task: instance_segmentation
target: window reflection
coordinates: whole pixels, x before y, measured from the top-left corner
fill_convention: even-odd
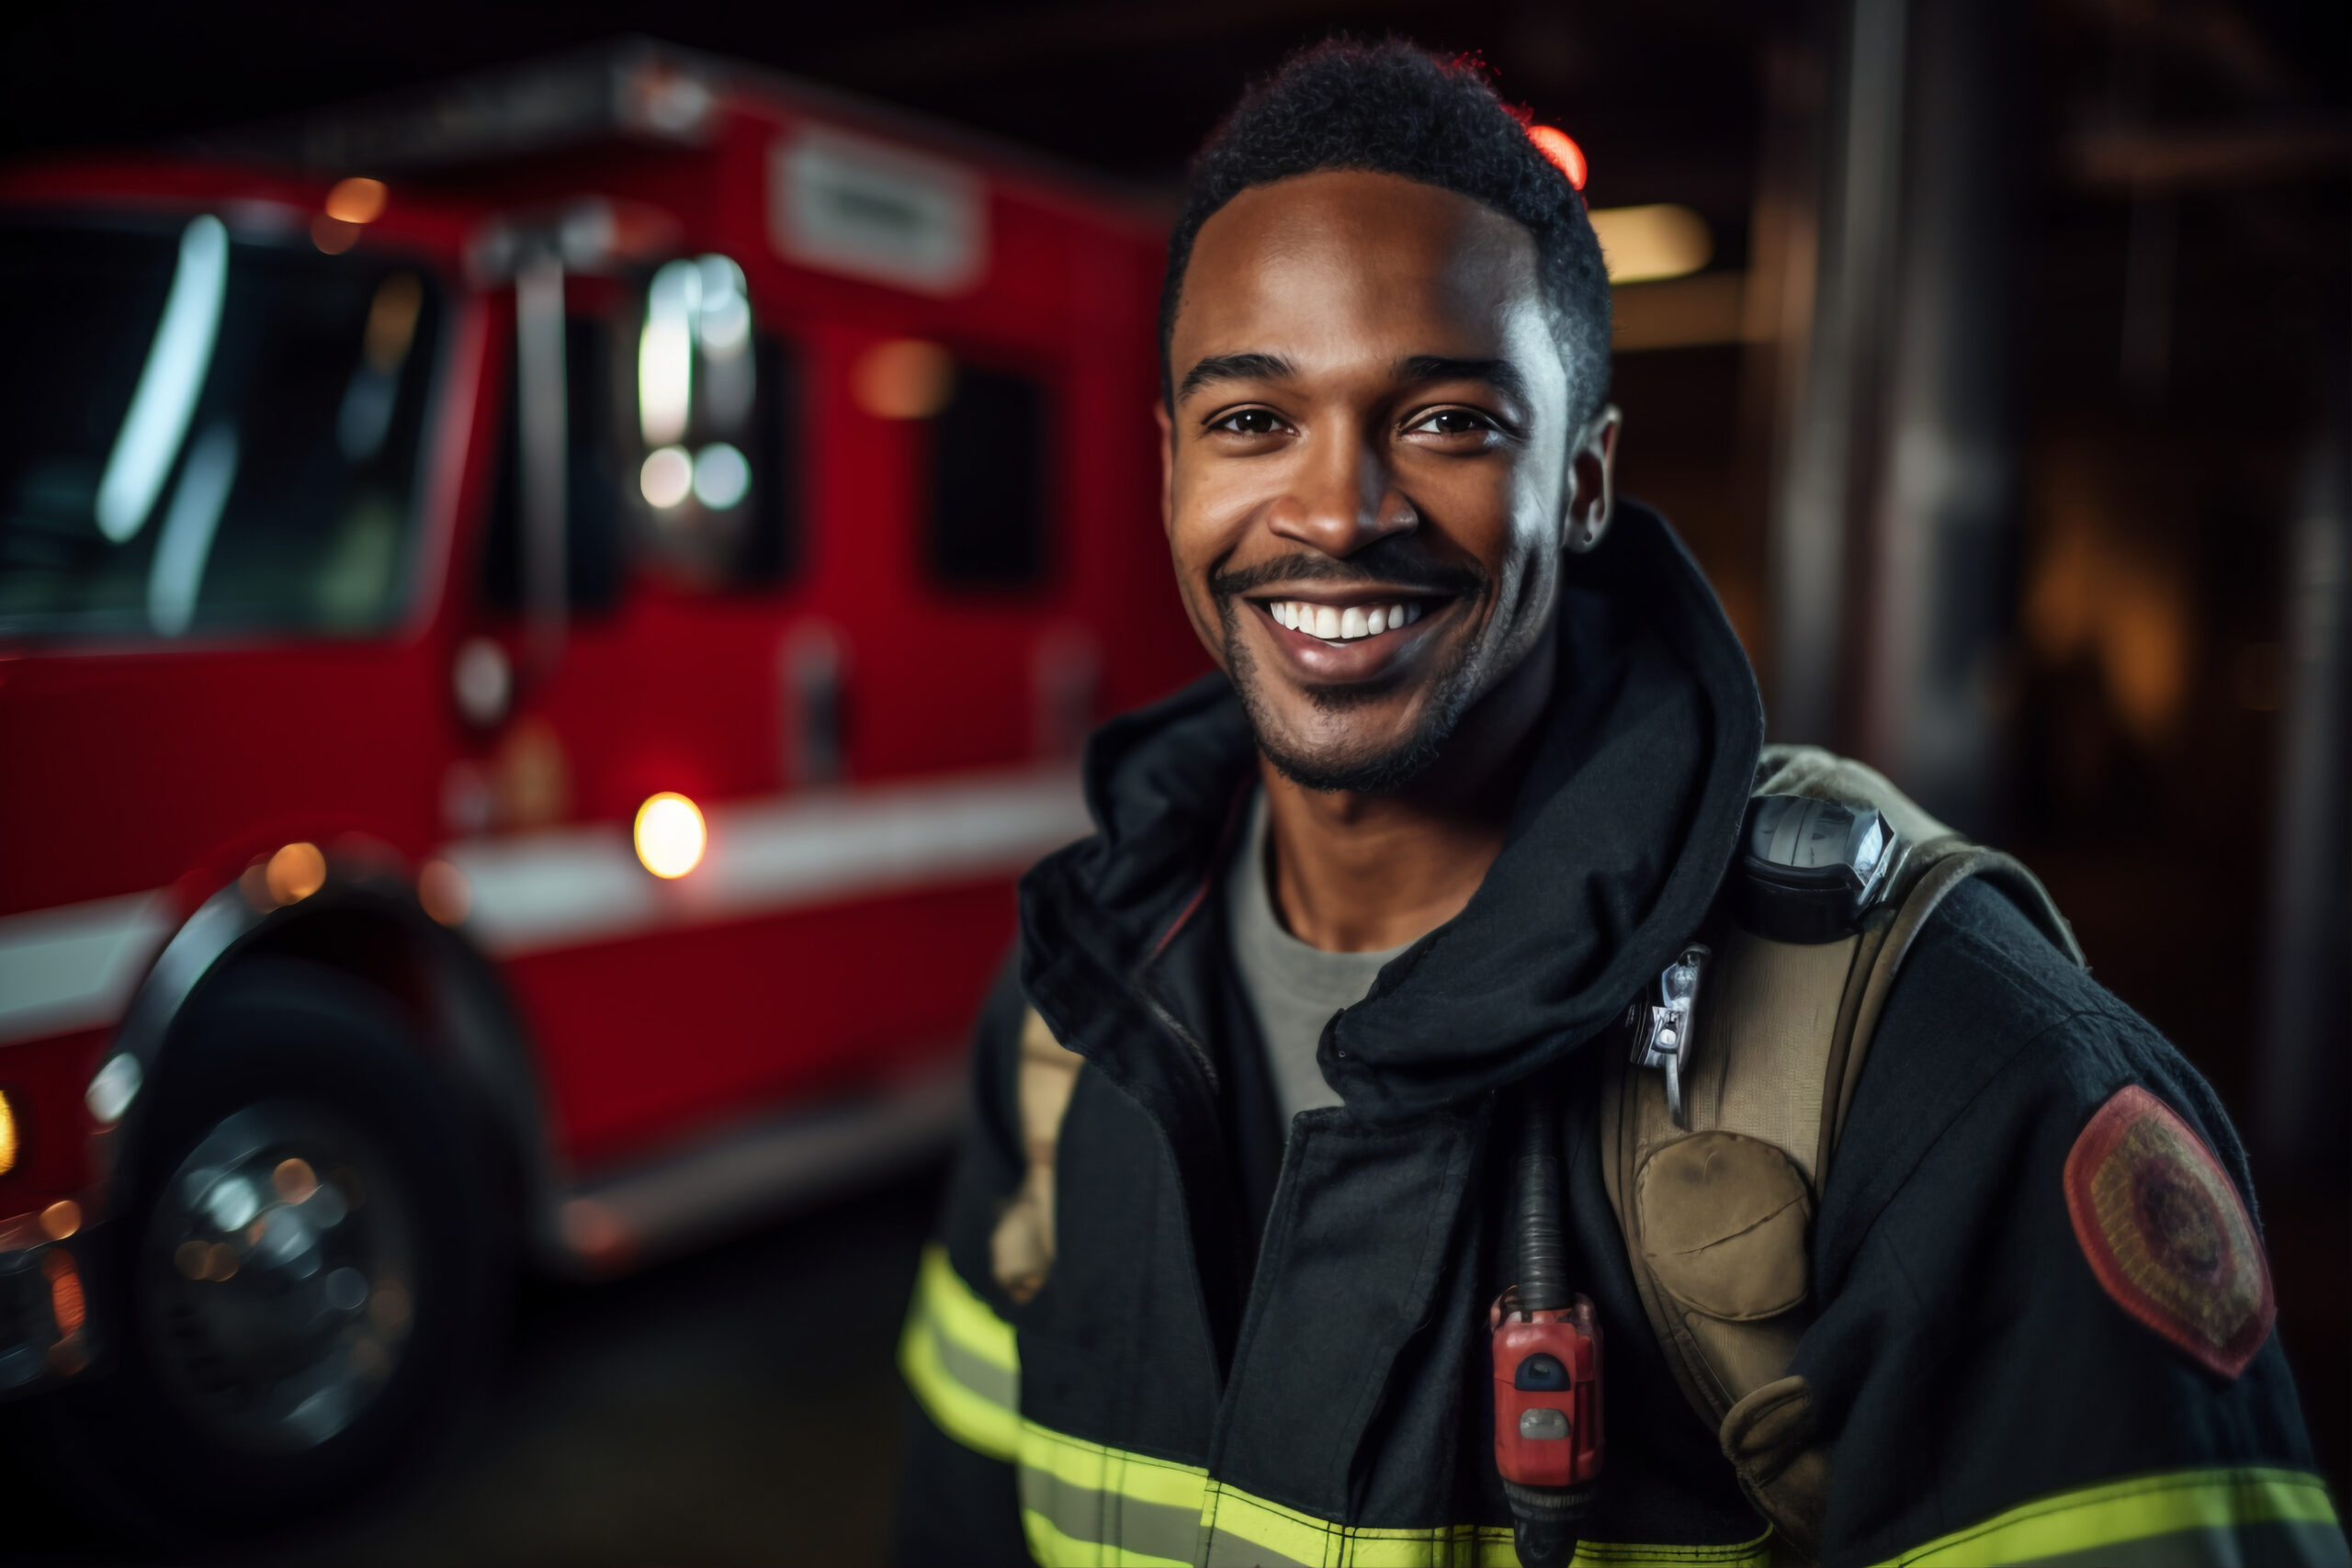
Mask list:
[[[437,322],[436,291],[416,268],[366,246],[335,256],[245,238],[209,214],[164,222],[0,220],[0,633],[32,636],[179,636],[245,626],[355,635],[389,625],[404,600],[418,453]]]
[[[743,270],[725,254],[674,259],[657,269],[646,284],[636,364],[638,457],[634,468],[641,558],[676,580],[703,586],[747,585],[775,581],[790,570],[789,458],[783,449],[792,412],[791,363],[781,344],[757,334]]]

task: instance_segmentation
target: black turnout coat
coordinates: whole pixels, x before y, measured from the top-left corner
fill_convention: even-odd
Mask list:
[[[1656,514],[1625,505],[1605,548],[1569,562],[1555,697],[1500,857],[1463,914],[1414,944],[1326,1029],[1318,1060],[1346,1104],[1280,1122],[1216,896],[1256,763],[1241,707],[1217,677],[1102,728],[1086,759],[1095,835],[1045,860],[1022,884],[1020,955],[984,1010],[975,1053],[975,1109],[901,1346],[914,1397],[896,1546],[903,1562],[1470,1563],[1516,1561],[1489,1438],[1487,1307],[1510,1280],[1508,1106],[1536,1069],[1562,1077],[1570,1277],[1599,1306],[1609,1451],[1579,1562],[1765,1562],[1774,1548],[1709,1430],[1679,1392],[1644,1317],[1596,1157],[1598,1068],[1627,1002],[1668,963],[1717,898],[1752,782],[1763,722],[1751,671],[1701,575]],[[2211,1089],[2153,1029],[2064,958],[1997,891],[1972,885],[1951,897],[1913,952],[1883,1017],[1810,1240],[1819,1312],[1792,1369],[1810,1380],[1834,1474],[1821,1557],[1827,1562],[2345,1561],[2275,1335],[2237,1375],[2224,1377],[2142,1324],[2104,1287],[2070,1222],[2063,1168],[2089,1121],[2120,1089],[2138,1084],[2176,1111],[2246,1194],[2244,1154]],[[1030,1007],[1082,1061],[1056,1152],[1057,1262],[1041,1291],[1016,1303],[991,1276],[990,1232],[1024,1176],[1015,1058]]]

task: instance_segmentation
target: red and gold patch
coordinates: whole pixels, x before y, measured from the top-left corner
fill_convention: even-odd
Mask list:
[[[2175,1111],[2136,1084],[2120,1090],[2096,1113],[2071,1150],[2063,1173],[2069,1211],[2077,1240],[2102,1286],[2127,1313],[2214,1371],[2231,1379],[2240,1374],[2268,1336],[2276,1313],[2268,1265],[2245,1204],[2211,1150]]]

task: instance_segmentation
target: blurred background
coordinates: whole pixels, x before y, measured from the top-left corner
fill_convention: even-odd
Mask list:
[[[418,2],[397,7],[40,7],[10,17],[0,48],[1,265],[42,303],[11,308],[7,353],[81,363],[80,319],[128,323],[89,351],[92,416],[75,424],[10,369],[11,423],[86,446],[79,511],[130,565],[59,542],[27,437],[0,469],[0,793],[16,820],[62,821],[70,795],[121,817],[186,818],[100,869],[45,831],[0,874],[0,1023],[107,1134],[186,1151],[100,1087],[119,1059],[164,1082],[163,1025],[134,1049],[146,962],[177,922],[243,888],[232,952],[335,968],[393,903],[474,942],[547,1051],[537,1091],[560,1111],[512,1340],[469,1384],[451,1449],[268,1549],[289,1562],[854,1562],[882,1553],[899,1405],[889,1358],[938,1179],[936,1071],[1010,932],[1010,874],[1071,820],[1058,764],[1087,724],[1193,673],[1151,517],[1149,310],[1187,156],[1248,80],[1340,28],[1483,56],[1505,96],[1579,142],[1616,289],[1623,487],[1674,521],[1713,579],[1765,682],[1774,736],[1847,749],[2042,874],[2105,981],[2212,1079],[2248,1144],[2312,1430],[2339,1492],[2352,1477],[2352,11],[2289,0],[1862,0],[1766,5],[1333,2],[528,7]],[[432,772],[374,821],[369,788],[326,767],[252,822],[184,777],[207,752],[143,753],[126,740],[224,703],[209,680],[274,693],[276,718],[220,720],[267,748],[356,724],[344,768],[390,778],[421,746]],[[129,452],[174,328],[211,339],[341,357],[305,384],[248,370],[234,400],[198,372],[141,498]],[[186,1290],[223,1294],[239,1235],[342,1189],[291,1132],[264,1152],[262,1214],[172,1213]],[[333,517],[260,494],[264,422],[278,408],[338,450]],[[9,963],[160,888],[114,926],[84,999],[9,1000]],[[139,1561],[31,1471],[0,1483],[44,1562]],[[342,1358],[440,1354],[387,1316],[383,1247],[317,1277],[367,1279]],[[729,1067],[645,1081],[619,1043],[702,1035]],[[909,942],[948,953],[929,994],[857,1010]],[[467,1032],[434,1004],[430,934],[410,977],[376,976],[426,1034]],[[768,1016],[779,989],[833,1050],[779,1068]],[[34,1202],[103,1179],[56,1153]],[[425,695],[407,690],[381,645],[425,651]],[[977,483],[1016,500],[971,516],[943,498]],[[755,942],[821,946],[782,979]],[[938,640],[894,655],[892,618],[934,624]],[[158,808],[120,773],[163,769],[175,805]],[[285,587],[296,536],[339,541]],[[266,650],[312,647],[292,677]]]

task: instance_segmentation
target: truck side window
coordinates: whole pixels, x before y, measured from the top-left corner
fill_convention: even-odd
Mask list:
[[[568,446],[566,565],[567,610],[573,615],[591,615],[610,609],[618,601],[624,575],[617,484],[611,457],[614,390],[612,332],[601,318],[575,316],[567,321],[566,344]],[[481,582],[484,599],[500,609],[519,610],[523,604],[519,433],[514,376],[510,366],[505,391],[496,485],[486,537]]]
[[[787,343],[755,329],[744,274],[730,257],[712,254],[671,261],[656,270],[647,285],[634,356],[637,466],[633,482],[636,553],[649,567],[688,587],[754,590],[784,581],[798,566],[798,363]]]
[[[1026,375],[958,363],[950,398],[931,420],[927,548],[931,574],[943,585],[960,589],[1001,590],[1035,587],[1048,576],[1047,390],[1040,381]]]

